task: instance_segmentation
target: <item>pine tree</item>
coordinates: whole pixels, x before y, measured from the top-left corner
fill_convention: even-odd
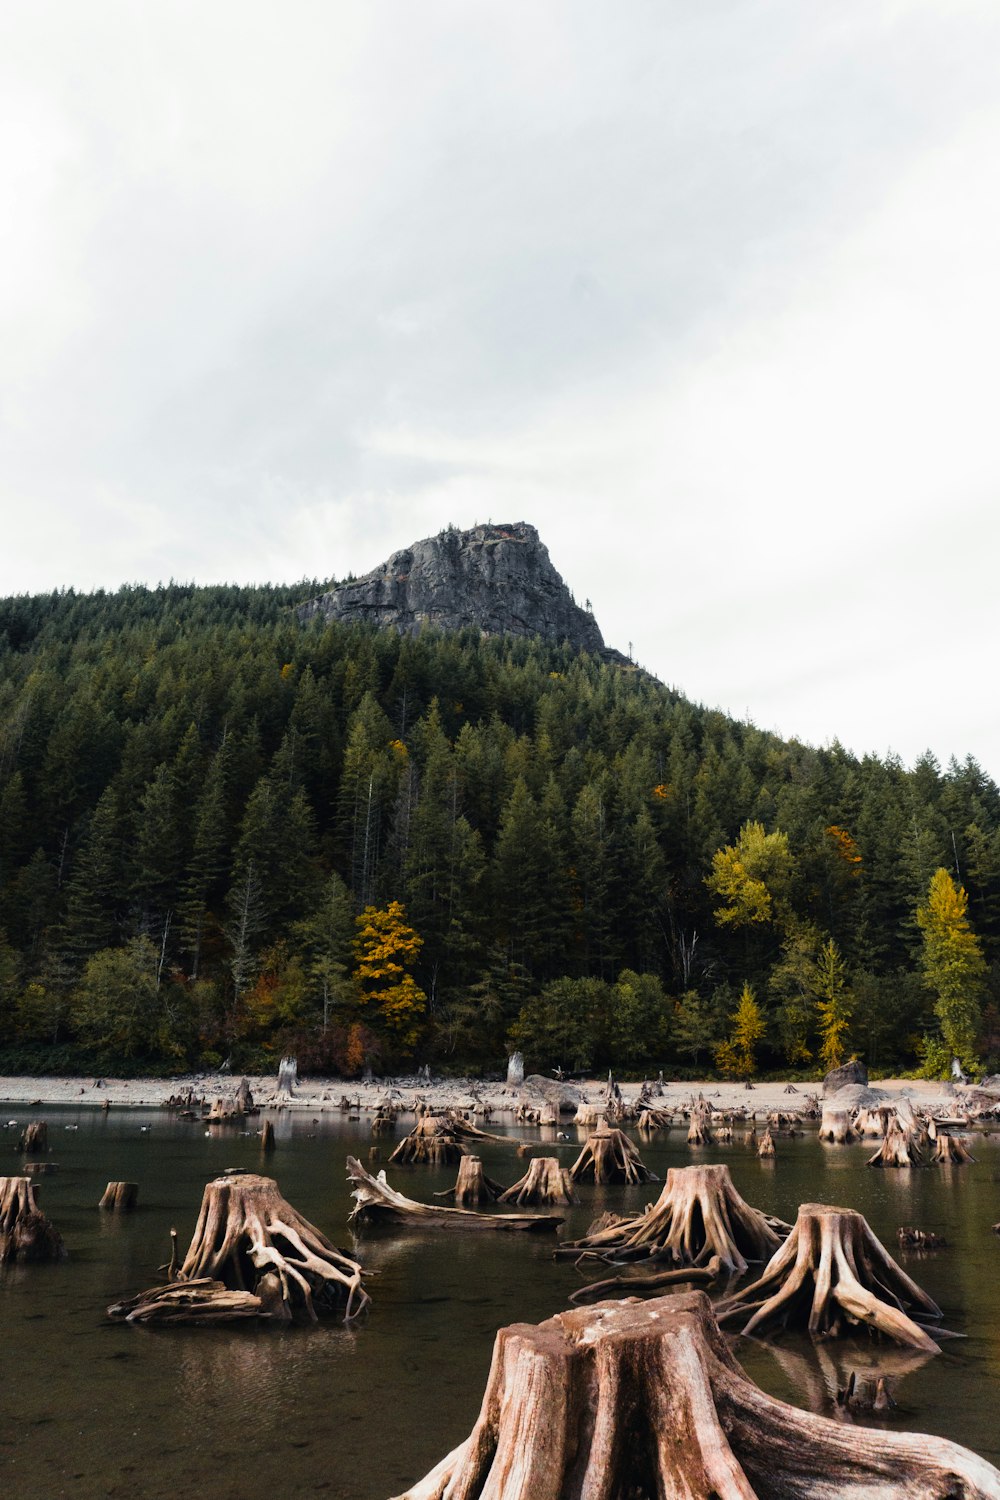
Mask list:
[[[917,923],[923,935],[921,966],[926,987],[936,996],[935,1009],[945,1047],[966,1068],[976,1067],[976,1041],[981,1018],[981,1001],[986,969],[979,943],[968,922],[966,891],[952,879],[946,868],[939,868],[931,878],[926,903],[917,910]]]
[[[821,947],[816,960],[814,982],[821,1040],[820,1059],[825,1070],[829,1071],[840,1066],[845,1058],[854,1006],[853,997],[848,987],[842,957],[832,937]]]

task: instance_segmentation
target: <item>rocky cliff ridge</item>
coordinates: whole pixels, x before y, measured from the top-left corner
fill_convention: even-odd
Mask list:
[[[327,593],[298,607],[298,616],[304,622],[319,614],[329,621],[364,623],[416,635],[424,626],[456,631],[470,625],[489,635],[539,636],[553,642],[568,641],[574,648],[624,662],[619,653],[606,649],[599,626],[590,611],[577,606],[534,527],[521,521],[508,525],[482,524],[464,532],[452,527],[393,554],[388,561],[363,577],[338,584]]]

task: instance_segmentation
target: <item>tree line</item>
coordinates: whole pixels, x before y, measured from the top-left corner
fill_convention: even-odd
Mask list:
[[[988,1063],[1000,1049],[1000,790],[972,759],[941,768],[928,753],[913,765],[788,741],[689,701],[642,673],[539,641],[427,632],[417,639],[314,620],[302,628],[293,607],[323,585],[128,588],[112,594],[23,596],[0,601],[0,1065],[26,1067],[249,1065],[292,1046],[304,1068],[387,1069],[426,1059],[441,1067],[492,1069],[518,1044],[536,1067],[747,1071],[755,1067],[812,1070],[856,1051],[875,1067],[944,1067],[951,1054]]]

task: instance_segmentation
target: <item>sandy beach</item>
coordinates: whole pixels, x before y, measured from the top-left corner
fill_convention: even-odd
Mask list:
[[[488,1105],[496,1118],[516,1108],[520,1091],[501,1083],[469,1079],[422,1080],[416,1077],[377,1080],[367,1083],[334,1078],[305,1078],[298,1081],[293,1099],[278,1094],[275,1074],[247,1077],[256,1102],[263,1108],[291,1108],[315,1113],[339,1112],[344,1096],[363,1111],[375,1110],[392,1087],[403,1109],[422,1100],[438,1108]],[[171,1078],[141,1079],[36,1077],[0,1077],[0,1105],[13,1107],[63,1105],[86,1107],[164,1107],[172,1096],[192,1093],[208,1101],[233,1094],[241,1075],[193,1074]],[[716,1109],[748,1109],[763,1115],[775,1110],[796,1111],[809,1093],[822,1094],[822,1082],[794,1084],[795,1092],[788,1094],[786,1082],[756,1081],[750,1090],[741,1083],[718,1081],[665,1083],[661,1106],[679,1109],[700,1091]],[[871,1085],[891,1096],[907,1095],[915,1106],[954,1107],[964,1091],[938,1082],[908,1079],[886,1079]],[[573,1082],[594,1105],[602,1102],[606,1081],[593,1079]],[[623,1097],[631,1102],[638,1096],[640,1083],[622,1084]]]

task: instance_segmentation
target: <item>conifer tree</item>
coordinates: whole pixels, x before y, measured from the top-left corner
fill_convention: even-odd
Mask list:
[[[967,918],[967,898],[965,890],[954,881],[946,869],[940,867],[931,878],[926,903],[917,909],[917,923],[923,935],[921,962],[925,985],[936,996],[935,1013],[940,1026],[942,1040],[949,1053],[968,1069],[976,1066],[976,1040],[981,1018],[981,999],[986,969],[980,946]]]

